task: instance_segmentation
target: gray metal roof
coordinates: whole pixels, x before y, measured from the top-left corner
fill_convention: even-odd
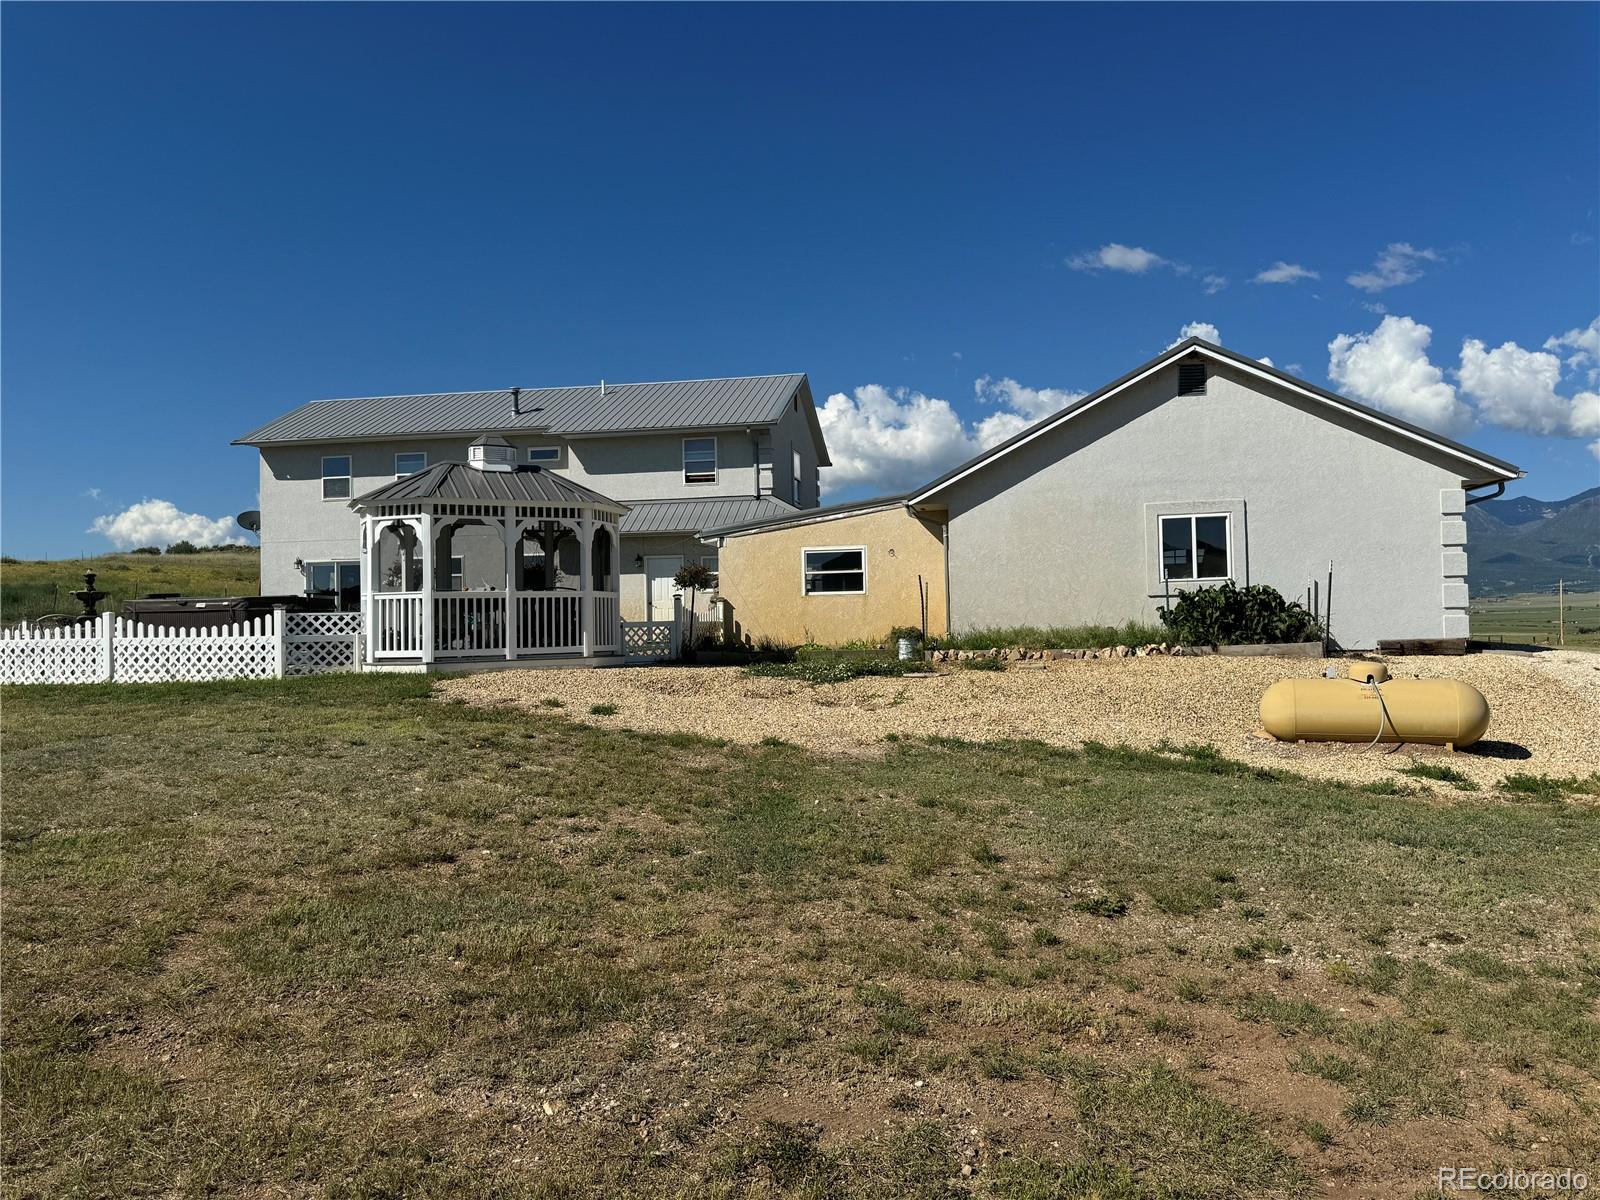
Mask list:
[[[843,503],[822,507],[787,511],[781,514],[739,519],[715,526],[708,526],[702,529],[701,536],[706,538],[728,536],[771,529],[797,527],[841,517],[904,506],[906,496],[899,494]]]
[[[436,434],[526,431],[572,436],[678,429],[698,429],[769,424],[777,421],[798,390],[807,409],[820,447],[822,441],[804,373],[747,377],[627,384],[600,385],[562,388],[520,389],[514,403],[511,389],[311,401],[235,440],[235,444],[257,445],[355,438]]]
[[[620,531],[625,534],[696,533],[711,526],[796,514],[797,510],[780,500],[770,497],[735,497],[635,502],[620,524]]]
[[[399,478],[351,501],[352,506],[370,506],[379,504],[440,499],[522,503],[527,502],[602,506],[625,512],[629,507],[558,474],[533,465],[522,465],[507,471],[483,471],[459,462],[440,462],[418,473]]]

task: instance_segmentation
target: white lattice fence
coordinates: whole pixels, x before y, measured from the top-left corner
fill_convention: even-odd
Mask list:
[[[118,618],[112,645],[112,678],[119,682],[199,681],[233,678],[275,678],[282,675],[280,614],[220,628],[185,629],[160,627]]]
[[[284,673],[290,676],[361,670],[361,649],[362,618],[360,612],[287,613],[285,627]]]
[[[676,627],[674,621],[643,622],[622,621],[623,651],[628,658],[651,660],[669,660],[677,657],[678,649],[674,635]]]
[[[361,669],[361,618],[359,613],[279,613],[226,627],[200,628],[161,627],[104,614],[92,622],[58,628],[24,626],[0,631],[0,683],[68,683],[196,681],[236,678],[269,678]]]
[[[94,683],[108,681],[111,673],[109,614],[92,623],[61,627],[35,627],[25,623],[13,629],[0,630],[0,683]]]

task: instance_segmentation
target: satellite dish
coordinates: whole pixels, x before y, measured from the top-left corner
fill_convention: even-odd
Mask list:
[[[237,515],[236,520],[240,527],[252,533],[259,533],[261,522],[261,515],[259,510],[247,510]]]

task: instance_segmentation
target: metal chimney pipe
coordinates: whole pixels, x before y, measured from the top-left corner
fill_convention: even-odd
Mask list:
[[[512,387],[510,390],[513,403],[513,413],[520,416],[520,387]]]

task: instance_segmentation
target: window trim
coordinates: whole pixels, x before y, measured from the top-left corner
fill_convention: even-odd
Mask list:
[[[320,462],[320,476],[321,498],[324,502],[331,501],[347,502],[353,498],[353,456],[348,454],[322,456]],[[346,493],[342,496],[328,496],[327,491],[327,481],[342,479],[346,482]],[[328,475],[327,464],[331,461],[343,459],[348,466],[345,474]]]
[[[682,483],[686,486],[715,486],[719,480],[719,471],[720,449],[717,436],[713,434],[681,438]],[[690,479],[689,454],[688,446],[690,442],[708,442],[712,443],[710,479]],[[705,474],[703,471],[695,474]]]
[[[1188,520],[1190,528],[1190,554],[1198,571],[1198,553],[1197,534],[1195,522],[1199,519],[1219,518],[1225,521],[1227,566],[1229,573],[1221,576],[1203,576],[1197,575],[1179,578],[1168,578],[1165,563],[1159,563],[1158,567],[1163,583],[1191,585],[1219,584],[1234,578],[1233,529],[1233,513],[1225,511],[1195,511],[1159,514],[1156,519],[1157,529],[1157,557],[1164,555],[1165,543],[1161,528],[1167,521]]]
[[[564,447],[556,443],[525,446],[524,461],[532,465],[547,466],[558,466],[562,463],[564,456]],[[550,457],[535,457],[536,452],[547,452]]]
[[[422,473],[428,469],[428,454],[424,451],[408,451],[406,452],[395,452],[394,457],[394,474],[396,479]],[[422,466],[416,470],[402,473],[400,469],[400,458],[418,457],[422,459]]]
[[[868,560],[867,547],[863,545],[842,545],[838,546],[805,546],[800,549],[800,574],[801,596],[805,598],[817,597],[857,596],[869,594]],[[851,551],[859,552],[861,559],[860,571],[830,571],[808,572],[806,565],[806,556],[811,553],[837,553]],[[807,576],[815,574],[858,574],[862,581],[860,590],[836,591],[810,591],[807,587]]]
[[[1164,576],[1160,519],[1166,517],[1223,516],[1228,518],[1229,578],[1242,587],[1250,583],[1248,505],[1243,497],[1221,498],[1202,495],[1156,502],[1146,502],[1143,506],[1146,595],[1151,598],[1169,597],[1196,587],[1213,586],[1222,580],[1207,579],[1197,580],[1176,579],[1167,580]]]

